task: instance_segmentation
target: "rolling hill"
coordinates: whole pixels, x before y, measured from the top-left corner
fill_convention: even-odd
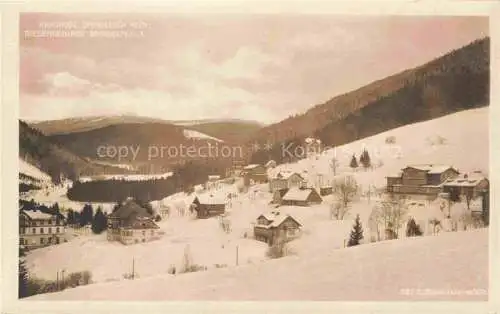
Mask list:
[[[127,169],[94,163],[90,160],[77,155],[54,142],[39,131],[30,127],[27,123],[19,120],[19,155],[22,165],[26,162],[51,177],[52,181],[57,182],[61,179],[61,176],[74,180],[83,175],[108,174],[128,173]]]
[[[87,131],[53,135],[48,137],[54,142],[81,156],[98,160],[123,164],[124,163],[134,164],[140,168],[155,165],[158,170],[170,171],[173,166],[188,160],[197,160],[201,158],[198,154],[198,148],[221,145],[228,146],[232,143],[227,143],[222,139],[182,126],[164,123],[124,123],[108,126]],[[102,147],[122,147],[124,151],[122,156],[107,154],[101,151]],[[192,154],[187,152],[187,146],[192,150]],[[220,156],[214,154],[214,160]]]
[[[337,96],[326,102],[315,106],[303,114],[290,117],[280,122],[260,129],[251,140],[259,142],[284,143],[291,141],[302,144],[304,137],[313,136],[321,139],[324,144],[331,146],[340,145],[411,123],[428,120],[463,110],[489,105],[489,38],[484,38],[447,54],[419,67],[407,70],[345,94]],[[252,157],[252,162],[265,162],[270,159],[283,162],[279,145],[275,145],[274,149],[268,152],[259,152]]]
[[[166,120],[147,117],[124,115],[119,116],[96,116],[32,122],[30,125],[48,136],[68,134],[71,133],[80,133],[112,126],[127,125],[134,125],[137,127],[141,125],[152,124],[160,125],[158,124],[181,126],[187,129],[196,131],[218,138],[227,142],[241,142],[263,126],[257,122],[234,119],[213,119],[191,120]]]

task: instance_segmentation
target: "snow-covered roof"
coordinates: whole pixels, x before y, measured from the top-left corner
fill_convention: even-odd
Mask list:
[[[296,175],[295,174],[302,178],[304,177],[297,172],[290,171],[286,170],[287,171],[281,171],[277,172],[272,175],[272,179],[285,179],[285,180],[289,179],[292,175]]]
[[[449,179],[442,185],[447,186],[452,186],[469,187],[473,187],[477,185],[484,180],[488,180],[487,179],[483,174],[475,172],[468,174],[462,174],[457,177],[450,179]]]
[[[242,169],[247,170],[251,170],[256,168],[260,166],[260,164],[250,164],[246,166]]]
[[[54,216],[50,214],[41,212],[42,211],[31,211],[23,210],[22,213],[23,213],[29,217],[30,219],[39,220],[45,220],[52,219]]]
[[[258,224],[255,226],[259,227],[264,228],[275,228],[280,226],[283,222],[289,218],[294,219],[292,220],[296,221],[299,226],[302,226],[297,220],[290,215],[286,214],[281,214],[278,212],[271,212],[273,213],[263,214],[261,215],[257,218],[263,217],[267,220],[271,223],[267,225]]]
[[[225,204],[225,198],[220,195],[214,194],[210,194],[209,193],[205,194],[197,195],[195,199],[197,198],[200,204],[212,205],[217,204]]]
[[[451,168],[455,170],[452,166],[448,165],[437,165],[429,164],[426,164],[422,165],[410,165],[406,168],[412,168],[428,172],[430,174],[437,174],[442,173]]]
[[[220,179],[221,176],[219,175],[209,175],[208,178],[210,180],[216,180]]]
[[[267,167],[269,167],[273,165],[276,165],[276,161],[272,160],[270,160],[264,165]]]
[[[305,201],[313,191],[312,189],[301,189],[297,188],[293,187],[295,188],[290,188],[286,194],[284,195],[282,199],[285,200],[301,201]]]

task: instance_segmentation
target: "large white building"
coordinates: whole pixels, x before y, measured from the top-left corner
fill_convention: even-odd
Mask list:
[[[61,243],[66,241],[65,235],[66,229],[62,220],[56,215],[45,213],[38,211],[33,211],[21,210],[20,213],[19,229],[20,245],[28,249],[33,249],[47,246]]]
[[[112,213],[108,217],[107,239],[110,241],[118,241],[126,245],[150,241],[160,238],[159,227],[153,220],[152,214],[148,213],[147,209],[137,204],[133,199],[129,198],[124,202]]]

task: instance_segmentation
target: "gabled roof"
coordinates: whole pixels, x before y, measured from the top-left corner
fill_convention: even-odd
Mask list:
[[[262,214],[258,217],[256,218],[258,219],[263,218],[270,222],[271,222],[275,219],[275,215],[271,213],[267,213],[269,214]]]
[[[403,169],[405,169],[410,168],[419,170],[424,171],[430,174],[439,174],[451,169],[458,173],[458,171],[451,166],[447,165],[444,165],[424,164],[422,165],[410,165]]]
[[[302,175],[301,174],[297,172],[290,171],[284,170],[286,171],[280,171],[275,173],[272,177],[274,179],[281,179],[288,180],[291,176],[296,175],[297,175],[302,179],[304,179]]]
[[[208,193],[204,194],[198,195],[194,198],[193,202],[195,202],[197,199],[200,204],[209,205],[221,204],[221,205],[225,204],[225,198],[224,198],[220,195],[216,195]]]
[[[278,228],[276,227],[278,227],[286,221],[286,220],[291,219],[296,222],[299,226],[303,226],[298,221],[291,216],[289,215],[277,215],[275,219],[270,225],[270,227]]]
[[[269,167],[273,165],[276,165],[276,161],[272,160],[270,160],[264,165],[267,167]]]
[[[137,218],[132,220],[126,225],[125,226],[126,228],[137,229],[159,229],[159,226],[151,219],[149,218],[139,217]]]
[[[39,211],[35,211],[29,210],[31,211],[26,210],[22,210],[21,213],[33,220],[48,220],[56,217],[53,215]]]
[[[293,201],[306,201],[311,194],[315,193],[319,195],[313,188],[305,188],[301,189],[297,188],[290,188],[288,192],[284,195],[282,199],[284,200]]]
[[[283,224],[287,219],[291,219],[296,222],[299,226],[303,226],[298,221],[291,216],[287,214],[283,215],[278,212],[279,213],[275,213],[261,214],[257,219],[257,220],[261,218],[262,217],[266,219],[266,220],[270,222],[270,224],[266,225],[257,225],[258,227],[267,228],[276,228]]]
[[[144,217],[145,218],[151,218],[152,216],[147,211],[147,209],[137,204],[138,203],[134,200],[130,198],[125,201],[113,212],[108,216],[111,218],[118,218],[124,220],[128,220],[134,218]]]
[[[449,179],[442,184],[445,186],[452,186],[469,187],[473,187],[477,185],[483,181],[484,180],[489,180],[483,174],[475,172],[467,174],[462,174],[457,177],[450,179]]]
[[[289,188],[282,188],[284,189],[275,190],[274,194],[275,193],[279,193],[280,197],[283,197],[289,190]]]

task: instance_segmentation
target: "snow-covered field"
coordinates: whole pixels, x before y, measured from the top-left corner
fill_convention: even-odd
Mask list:
[[[487,300],[488,278],[488,235],[487,228],[468,232],[448,233],[436,236],[387,241],[339,250],[332,249],[307,256],[291,256],[265,263],[244,265],[209,271],[177,275],[162,274],[137,280],[98,284],[66,290],[62,292],[35,296],[30,300],[132,300],[223,300],[292,300],[345,301],[418,300],[483,301]]]
[[[103,180],[113,180],[136,181],[145,181],[159,179],[165,179],[173,175],[172,171],[167,173],[157,174],[130,174],[108,175],[101,175],[90,177],[83,177],[79,178],[79,181],[84,182]]]
[[[21,173],[43,182],[50,182],[51,180],[50,176],[36,167],[32,165],[20,158],[19,159],[19,173]]]
[[[28,200],[34,199],[38,203],[42,205],[49,206],[55,205],[56,201],[63,212],[68,209],[71,209],[78,212],[82,210],[84,206],[88,202],[83,202],[73,201],[68,199],[66,194],[69,187],[72,183],[68,181],[61,185],[55,185],[51,184],[43,189],[39,190],[32,190],[23,194],[22,197],[23,199]],[[95,210],[99,206],[106,212],[110,213],[112,209],[116,204],[111,202],[107,203],[99,203],[93,202],[91,203]]]
[[[330,166],[332,158],[336,157],[338,164],[337,173],[353,172],[349,165],[354,153],[358,159],[365,148],[369,153],[374,170],[366,171],[360,168],[354,173],[358,182],[366,188],[369,184],[380,188],[386,184],[386,176],[396,174],[408,164],[442,164],[454,166],[461,172],[471,172],[475,170],[480,170],[487,175],[489,167],[489,117],[489,108],[483,108],[464,111],[436,119],[398,128],[341,146],[328,149],[320,155],[306,158],[292,164],[279,165],[272,171],[290,170],[298,172],[306,176],[312,182],[322,181],[327,184],[333,180],[333,173]],[[386,143],[387,137],[393,137],[396,143]],[[317,176],[323,174],[322,178]]]
[[[487,230],[447,233],[415,239],[403,239],[343,249],[355,218],[358,213],[365,231],[365,242],[369,242],[369,216],[379,196],[375,194],[357,199],[344,220],[330,220],[330,206],[334,201],[333,196],[324,197],[322,204],[307,207],[285,206],[279,209],[284,214],[290,214],[303,225],[301,237],[289,243],[289,250],[294,256],[276,260],[268,260],[266,256],[267,245],[250,238],[253,234],[253,224],[259,215],[275,209],[269,203],[272,197],[266,184],[254,185],[248,192],[238,193],[239,182],[231,185],[219,184],[219,189],[196,193],[236,193],[237,197],[227,204],[232,231],[229,235],[222,231],[217,218],[198,220],[179,214],[191,203],[194,196],[178,193],[152,204],[155,210],[169,206],[172,216],[159,223],[164,235],[160,240],[129,246],[106,241],[105,235],[88,235],[79,237],[67,243],[35,250],[27,255],[27,264],[30,272],[39,278],[55,279],[57,272],[64,269],[67,273],[86,270],[91,271],[94,282],[121,281],[94,285],[35,298],[75,299],[111,299],[124,297],[144,300],[195,299],[239,299],[262,300],[272,299],[335,300],[424,298],[417,295],[408,296],[399,294],[399,288],[464,289],[487,287]],[[312,185],[319,184],[319,173],[324,184],[335,179],[329,163],[336,152],[338,175],[352,174],[365,192],[368,186],[384,187],[386,175],[395,173],[408,164],[418,163],[449,164],[463,171],[482,170],[486,175],[488,170],[488,107],[458,113],[441,118],[396,129],[330,150],[319,156],[313,156],[292,164],[281,165],[271,171],[290,170],[304,174]],[[180,266],[187,246],[192,256],[192,262],[209,268],[206,272],[173,276],[166,273],[173,265]],[[435,205],[422,207],[415,204],[408,213],[418,221],[434,218],[443,219],[443,213],[436,209]],[[56,188],[52,194],[35,191],[35,200],[42,203],[51,199],[78,210],[85,205],[64,202],[64,188]],[[374,169],[353,171],[348,166],[354,152],[358,158],[364,147],[369,151]],[[123,281],[123,275],[131,271],[133,259],[137,275],[142,279],[133,282]],[[395,143],[387,144],[385,139],[390,136],[395,137]],[[228,268],[214,269],[216,264],[226,264]],[[455,298],[448,295],[439,295],[435,298]],[[239,266],[235,268],[237,249]],[[114,204],[103,208],[109,211]]]

